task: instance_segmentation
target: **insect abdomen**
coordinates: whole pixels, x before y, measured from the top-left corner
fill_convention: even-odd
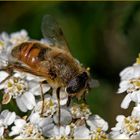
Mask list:
[[[42,44],[35,42],[26,42],[24,43],[23,43],[20,45],[16,47],[12,50],[12,55],[24,63],[28,65],[33,68],[37,67],[39,62],[45,59],[45,55],[47,48],[42,47]]]

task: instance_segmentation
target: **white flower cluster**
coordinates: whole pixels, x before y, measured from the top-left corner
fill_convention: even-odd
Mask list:
[[[60,98],[60,126],[59,123],[59,116],[58,103],[56,94],[56,90],[52,90],[52,89],[49,85],[45,83],[41,86],[40,82],[44,80],[43,78],[23,72],[14,70],[13,75],[9,75],[6,71],[0,71],[0,92],[2,97],[2,101],[0,119],[0,138],[26,139],[44,139],[48,138],[53,139],[91,139],[95,140],[100,139],[108,139],[108,136],[106,132],[108,128],[107,122],[103,120],[100,116],[96,115],[92,115],[92,114],[87,104],[83,103],[79,104],[78,103],[74,103],[67,107],[68,94],[62,88]],[[13,58],[11,58],[10,53],[13,48],[17,45],[21,43],[29,40],[28,33],[24,30],[19,31],[21,32],[17,32],[10,35],[6,33],[2,33],[0,36],[0,69],[1,69],[11,63]],[[8,108],[11,110],[2,110],[6,105],[11,103],[12,100],[12,106],[17,106],[20,111],[14,112],[14,108]],[[44,101],[42,98],[42,90],[44,95]]]
[[[135,107],[134,107],[132,112],[130,116],[126,117],[122,115],[118,115],[116,119],[117,121],[116,127],[112,128],[112,132],[110,133],[112,138],[115,139],[140,139],[140,54],[136,61],[133,65],[124,69],[120,74],[121,80],[118,91],[118,94],[122,93],[126,93],[126,95],[121,104],[121,108],[126,109],[128,108],[131,101],[135,103]]]

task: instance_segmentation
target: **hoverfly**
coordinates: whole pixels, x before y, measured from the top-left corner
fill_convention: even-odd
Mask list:
[[[74,96],[75,96],[79,98],[85,94],[88,90],[89,86],[90,76],[89,71],[80,64],[71,54],[68,48],[68,46],[62,31],[56,21],[52,16],[48,15],[46,15],[43,19],[41,29],[44,37],[46,41],[46,43],[42,43],[38,41],[32,41],[24,42],[20,44],[12,49],[11,54],[16,60],[16,62],[14,62],[2,69],[5,70],[10,71],[17,70],[33,74],[45,78],[48,84],[54,89],[56,89],[57,96],[58,100],[58,104],[59,124],[60,122],[60,90],[61,88],[65,88],[65,89],[68,94],[69,99]]]

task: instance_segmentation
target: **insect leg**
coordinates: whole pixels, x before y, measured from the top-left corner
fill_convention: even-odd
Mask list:
[[[44,99],[43,86],[42,88],[43,81],[41,82],[40,83],[41,94],[42,106],[41,113],[40,114],[42,115],[44,111]]]
[[[61,115],[60,104],[60,88],[61,90],[60,86],[59,89],[58,87],[56,91],[58,103],[58,126],[62,125],[60,123],[61,119]]]
[[[71,101],[71,96],[68,96],[67,107],[70,105]]]

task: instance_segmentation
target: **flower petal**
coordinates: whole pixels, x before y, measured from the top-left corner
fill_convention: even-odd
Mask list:
[[[123,81],[121,81],[119,87],[121,88],[119,88],[117,93],[122,93],[126,91],[130,86],[130,85],[129,81],[125,80]]]
[[[0,83],[6,78],[10,75],[8,73],[4,71],[0,71]]]
[[[14,125],[11,129],[13,130],[9,133],[9,136],[11,136],[19,134],[22,130],[22,129],[26,123],[26,121],[22,119],[19,119],[15,120],[14,124],[15,122],[15,127]]]
[[[121,133],[123,134],[120,134],[111,138],[115,139],[130,139],[125,133]]]
[[[47,118],[43,118],[39,123],[39,126],[42,127],[48,126],[49,125],[53,123],[53,119],[50,117],[45,117]]]
[[[134,71],[133,67],[129,67],[125,68],[123,71],[122,70],[120,74],[121,80],[127,80],[132,78],[133,76]]]
[[[36,113],[31,114],[30,118],[30,122],[34,124],[38,124],[40,121],[41,120],[40,115],[37,111]]]
[[[140,76],[140,65],[135,65],[133,66],[134,72],[134,76],[132,77],[137,78]]]
[[[74,139],[90,139],[89,131],[90,133],[89,129],[83,126],[79,126],[81,127],[77,127],[74,132]]]
[[[69,124],[72,120],[72,116],[71,116],[70,112],[66,111],[68,110],[62,109],[61,108],[61,112],[60,116],[61,114],[60,118],[61,116],[60,121],[61,125],[65,125]],[[54,122],[57,124],[58,124],[58,120],[59,116],[58,118],[58,113],[56,113],[53,118],[54,118]]]
[[[4,132],[4,127],[0,127],[0,137],[2,137]]]
[[[60,95],[60,105],[65,105],[67,103],[68,99],[68,95],[63,88],[62,90],[61,88]],[[53,96],[52,96],[56,104],[57,103],[58,105],[58,100],[56,94],[57,96],[56,91],[57,90],[53,90],[53,94],[52,92]]]
[[[121,108],[127,109],[131,101],[131,97],[130,96],[132,95],[128,94],[127,94],[123,100],[121,104]]]
[[[34,107],[36,103],[35,102],[35,97],[33,96],[34,95],[29,92],[27,92],[23,94],[22,97],[21,97],[27,109],[30,110],[34,108],[32,107]]]
[[[16,101],[17,105],[22,112],[27,112],[27,110],[28,110],[23,101],[21,97],[22,96],[20,96],[16,98]]]
[[[7,116],[5,116],[4,121],[5,124],[10,125],[13,123],[16,118],[16,116],[15,112],[8,112]]]
[[[105,131],[108,129],[108,123],[101,118],[101,117],[97,115],[93,115],[92,117],[91,115],[87,121],[87,125],[91,127],[90,128],[91,130],[95,130],[96,128],[100,128]]]
[[[55,136],[54,129],[54,124],[48,124],[50,125],[46,125],[46,126],[42,128],[42,132],[44,136],[49,137]]]
[[[140,104],[137,104],[137,106],[133,108],[133,110],[131,114],[132,116],[137,117],[139,118],[140,114]]]
[[[29,84],[30,90],[30,91],[32,94],[38,96],[36,95],[41,95],[41,90],[40,83],[38,82],[32,81],[31,80]],[[44,93],[48,92],[50,90],[50,86],[47,84],[42,84],[43,92]]]
[[[135,90],[132,94],[131,92],[131,97],[132,101],[137,102],[135,103],[140,103],[140,90],[136,91]]]

